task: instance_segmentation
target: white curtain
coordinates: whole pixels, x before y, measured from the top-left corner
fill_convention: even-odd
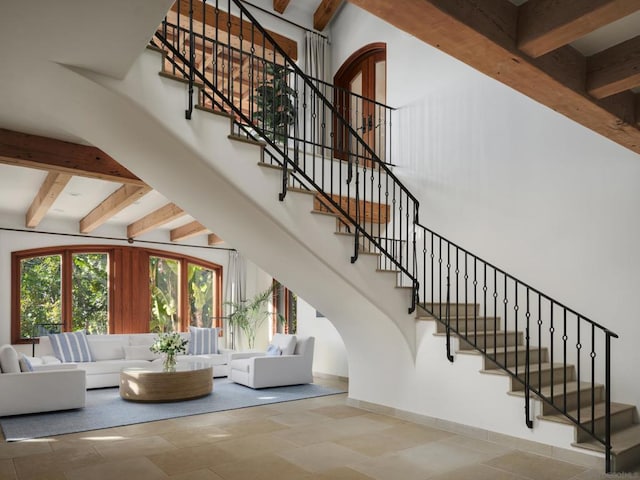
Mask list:
[[[232,302],[236,303],[245,300],[246,282],[246,265],[243,257],[236,251],[229,251],[229,259],[227,272],[224,298],[225,302]],[[228,318],[232,311],[230,306],[225,304],[223,309],[224,313],[224,319],[223,326],[225,334],[225,339],[226,347],[231,349],[235,348],[235,341],[236,333],[230,323]]]
[[[313,79],[331,83],[330,70],[330,45],[328,39],[321,35],[313,32],[307,32],[305,38],[305,73]],[[332,117],[330,111],[324,108],[322,101],[310,92],[308,92],[307,105],[307,129],[306,136],[316,143],[329,146],[327,142],[332,126]],[[321,83],[315,80],[314,84],[329,101],[333,102],[333,98],[332,89]]]

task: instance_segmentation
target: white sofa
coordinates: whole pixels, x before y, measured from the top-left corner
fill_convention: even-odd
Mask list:
[[[132,367],[147,367],[153,363],[163,362],[160,356],[150,352],[149,347],[157,337],[157,334],[148,333],[137,334],[86,335],[87,341],[94,361],[73,363],[78,368],[86,373],[86,388],[89,389],[119,386],[120,372],[123,368]],[[219,349],[219,354],[189,355],[178,355],[177,362],[202,362],[213,366],[213,377],[221,377],[228,376],[228,361],[231,350]],[[54,356],[54,352],[48,337],[39,337],[40,342],[36,347],[36,356],[30,360],[37,369],[41,365],[52,365],[61,364],[60,360]],[[189,340],[189,332],[179,334]]]
[[[10,345],[5,345],[0,348],[0,416],[14,415],[80,408],[84,407],[86,402],[86,377],[85,372],[71,365],[43,366],[35,371],[21,371],[18,362],[18,355]]]
[[[230,365],[229,377],[232,381],[256,389],[261,388],[313,383],[312,369],[315,337],[297,337],[293,335],[275,334],[271,344],[277,346],[284,346],[280,355],[268,355],[264,352],[232,353],[230,357]]]

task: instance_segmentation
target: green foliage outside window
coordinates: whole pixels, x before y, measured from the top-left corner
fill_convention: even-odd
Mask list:
[[[150,332],[157,333],[174,332],[179,330],[178,305],[179,283],[179,261],[167,258],[152,256],[150,259],[150,282],[151,304]]]
[[[188,285],[190,324],[192,326],[209,328],[215,326],[212,321],[214,314],[214,282],[215,278],[214,271],[198,265],[189,263],[188,266]]]
[[[108,334],[108,255],[104,253],[83,253],[72,255],[72,290],[72,327],[74,331],[84,329],[90,334]]]
[[[20,334],[22,338],[31,338],[36,324],[44,324],[61,323],[62,319],[61,312],[61,280],[62,262],[61,255],[51,255],[23,259],[20,264],[20,293],[21,297],[20,304]]]

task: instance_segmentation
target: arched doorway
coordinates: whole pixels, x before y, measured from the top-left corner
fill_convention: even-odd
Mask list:
[[[383,106],[386,101],[386,43],[378,42],[364,46],[352,54],[343,64],[334,77],[334,84],[340,88],[336,90],[335,104],[354,130],[358,133],[381,160],[385,161],[386,153],[386,110]],[[338,148],[338,152],[347,150],[349,140],[345,129],[336,125]],[[344,154],[337,154],[341,158],[346,158]]]

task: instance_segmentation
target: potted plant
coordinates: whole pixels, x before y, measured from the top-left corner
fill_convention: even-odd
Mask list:
[[[228,301],[224,304],[231,307],[232,312],[229,316],[229,320],[232,326],[241,330],[247,338],[248,348],[254,349],[256,335],[259,328],[265,321],[269,315],[268,305],[271,299],[273,288],[271,286],[265,290],[256,294],[253,298],[236,302]]]
[[[252,119],[259,128],[263,136],[279,142],[284,143],[288,136],[289,127],[295,123],[297,116],[296,106],[297,92],[289,86],[287,78],[290,72],[286,66],[273,63],[266,63],[263,70],[265,78],[270,77],[268,81],[264,81],[255,88],[254,93],[255,110]]]

